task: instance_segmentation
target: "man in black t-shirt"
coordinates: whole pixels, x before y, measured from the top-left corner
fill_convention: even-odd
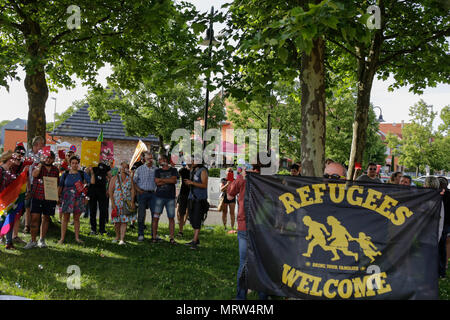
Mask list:
[[[155,202],[155,208],[152,222],[152,242],[157,242],[157,234],[159,218],[163,211],[164,207],[165,207],[169,220],[170,240],[171,243],[175,243],[174,236],[175,220],[174,222],[175,214],[176,185],[178,177],[178,172],[175,168],[168,166],[168,158],[164,155],[160,155],[159,163],[161,167],[155,171],[155,182],[157,186],[155,194],[156,197]]]
[[[93,172],[95,179],[95,183],[91,184],[88,191],[89,200],[90,218],[91,230],[90,234],[93,235],[97,234],[97,204],[98,202],[99,216],[99,233],[102,234],[106,233],[105,227],[108,217],[108,206],[107,187],[107,183],[109,179],[109,174],[111,167],[104,163],[100,163],[98,166],[93,168]]]
[[[179,194],[177,200],[177,218],[179,222],[179,231],[178,236],[183,237],[183,228],[186,222],[187,218],[187,214],[186,214],[188,202],[189,188],[184,181],[186,179],[190,179],[190,170],[187,168],[185,163],[183,161],[182,167],[179,171],[179,176],[181,180],[181,186]]]

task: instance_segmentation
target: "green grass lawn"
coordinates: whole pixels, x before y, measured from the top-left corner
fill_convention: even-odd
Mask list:
[[[47,237],[47,249],[36,248],[29,250],[22,249],[24,245],[16,245],[18,250],[6,252],[3,245],[0,251],[0,295],[16,295],[34,299],[203,299],[232,299],[235,294],[235,282],[239,260],[236,234],[227,234],[223,227],[205,228],[201,231],[200,238],[201,243],[199,250],[193,250],[182,244],[192,240],[193,231],[190,226],[186,226],[183,239],[177,239],[179,244],[174,245],[166,241],[155,244],[149,243],[148,238],[143,243],[137,242],[137,230],[128,230],[126,237],[126,246],[120,246],[111,242],[115,235],[113,226],[109,223],[106,236],[87,236],[90,230],[88,220],[82,218],[81,239],[86,243],[79,245],[74,242],[73,226],[69,226],[65,245],[58,245],[59,233],[59,222],[52,227]],[[67,274],[67,268],[71,265],[79,266],[81,273],[81,289],[67,289],[67,278],[73,273]],[[160,235],[163,240],[168,233],[168,225],[160,224]],[[24,240],[30,240],[28,234]]]
[[[65,245],[56,245],[59,238],[59,223],[55,223],[49,231],[47,239],[48,249],[37,248],[30,250],[22,249],[23,245],[16,245],[18,250],[6,252],[3,245],[0,250],[0,295],[15,295],[35,299],[127,299],[214,300],[218,299],[227,300],[232,299],[235,295],[236,274],[239,262],[237,240],[236,234],[228,234],[221,226],[207,227],[201,231],[201,245],[199,250],[191,250],[183,244],[191,240],[193,232],[190,226],[186,226],[184,239],[177,239],[179,244],[173,245],[166,241],[152,245],[147,238],[144,243],[137,243],[137,230],[128,230],[125,247],[111,242],[115,234],[112,225],[107,226],[108,235],[102,236],[87,236],[90,230],[88,220],[82,218],[81,237],[86,243],[79,245],[74,242],[73,226],[69,226]],[[77,265],[81,272],[81,289],[71,289],[67,288],[67,268],[72,265]],[[450,299],[450,279],[440,280],[440,299]],[[164,239],[168,234],[168,225],[160,224],[160,236]],[[252,292],[248,299],[257,299],[256,293]],[[29,235],[24,239],[29,240]]]

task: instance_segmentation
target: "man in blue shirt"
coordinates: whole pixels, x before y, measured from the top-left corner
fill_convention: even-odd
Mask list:
[[[146,207],[149,207],[153,216],[155,200],[156,183],[155,182],[155,169],[153,166],[153,155],[149,151],[145,153],[145,164],[136,169],[133,179],[134,185],[137,193],[138,201],[138,241],[140,242],[144,241],[144,229],[145,223]]]

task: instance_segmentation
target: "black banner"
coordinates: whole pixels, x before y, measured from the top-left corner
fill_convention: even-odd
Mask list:
[[[247,285],[251,289],[274,295],[308,299],[438,299],[438,233],[441,199],[439,192],[435,189],[410,187],[398,185],[336,180],[309,177],[269,176],[248,174],[246,189],[246,203],[248,239]]]

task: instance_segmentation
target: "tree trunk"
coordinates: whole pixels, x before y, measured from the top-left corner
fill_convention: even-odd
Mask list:
[[[45,108],[48,97],[49,91],[46,81],[44,68],[43,66],[39,66],[32,70],[26,70],[25,85],[28,97],[28,105],[29,109],[28,113],[27,130],[27,139],[28,149],[30,149],[33,138],[37,136],[41,136],[46,140],[46,121]]]
[[[303,52],[301,62],[301,92],[302,96],[301,103],[302,125],[301,144],[302,166],[302,175],[311,176],[322,176],[324,168],[325,148],[325,72],[324,61],[325,43],[322,38],[313,39],[313,50],[308,54]]]
[[[370,99],[373,82],[378,66],[379,58],[383,41],[382,33],[384,29],[380,29],[375,32],[374,38],[367,53],[365,48],[361,47],[356,48],[360,57],[358,60],[358,84],[357,103],[355,111],[353,127],[353,135],[347,175],[347,179],[351,181],[354,177],[355,169],[355,163],[359,163],[362,165],[364,152],[366,144],[368,120],[368,116],[370,105]],[[383,1],[380,1],[380,7],[382,18],[384,15],[384,8]]]

